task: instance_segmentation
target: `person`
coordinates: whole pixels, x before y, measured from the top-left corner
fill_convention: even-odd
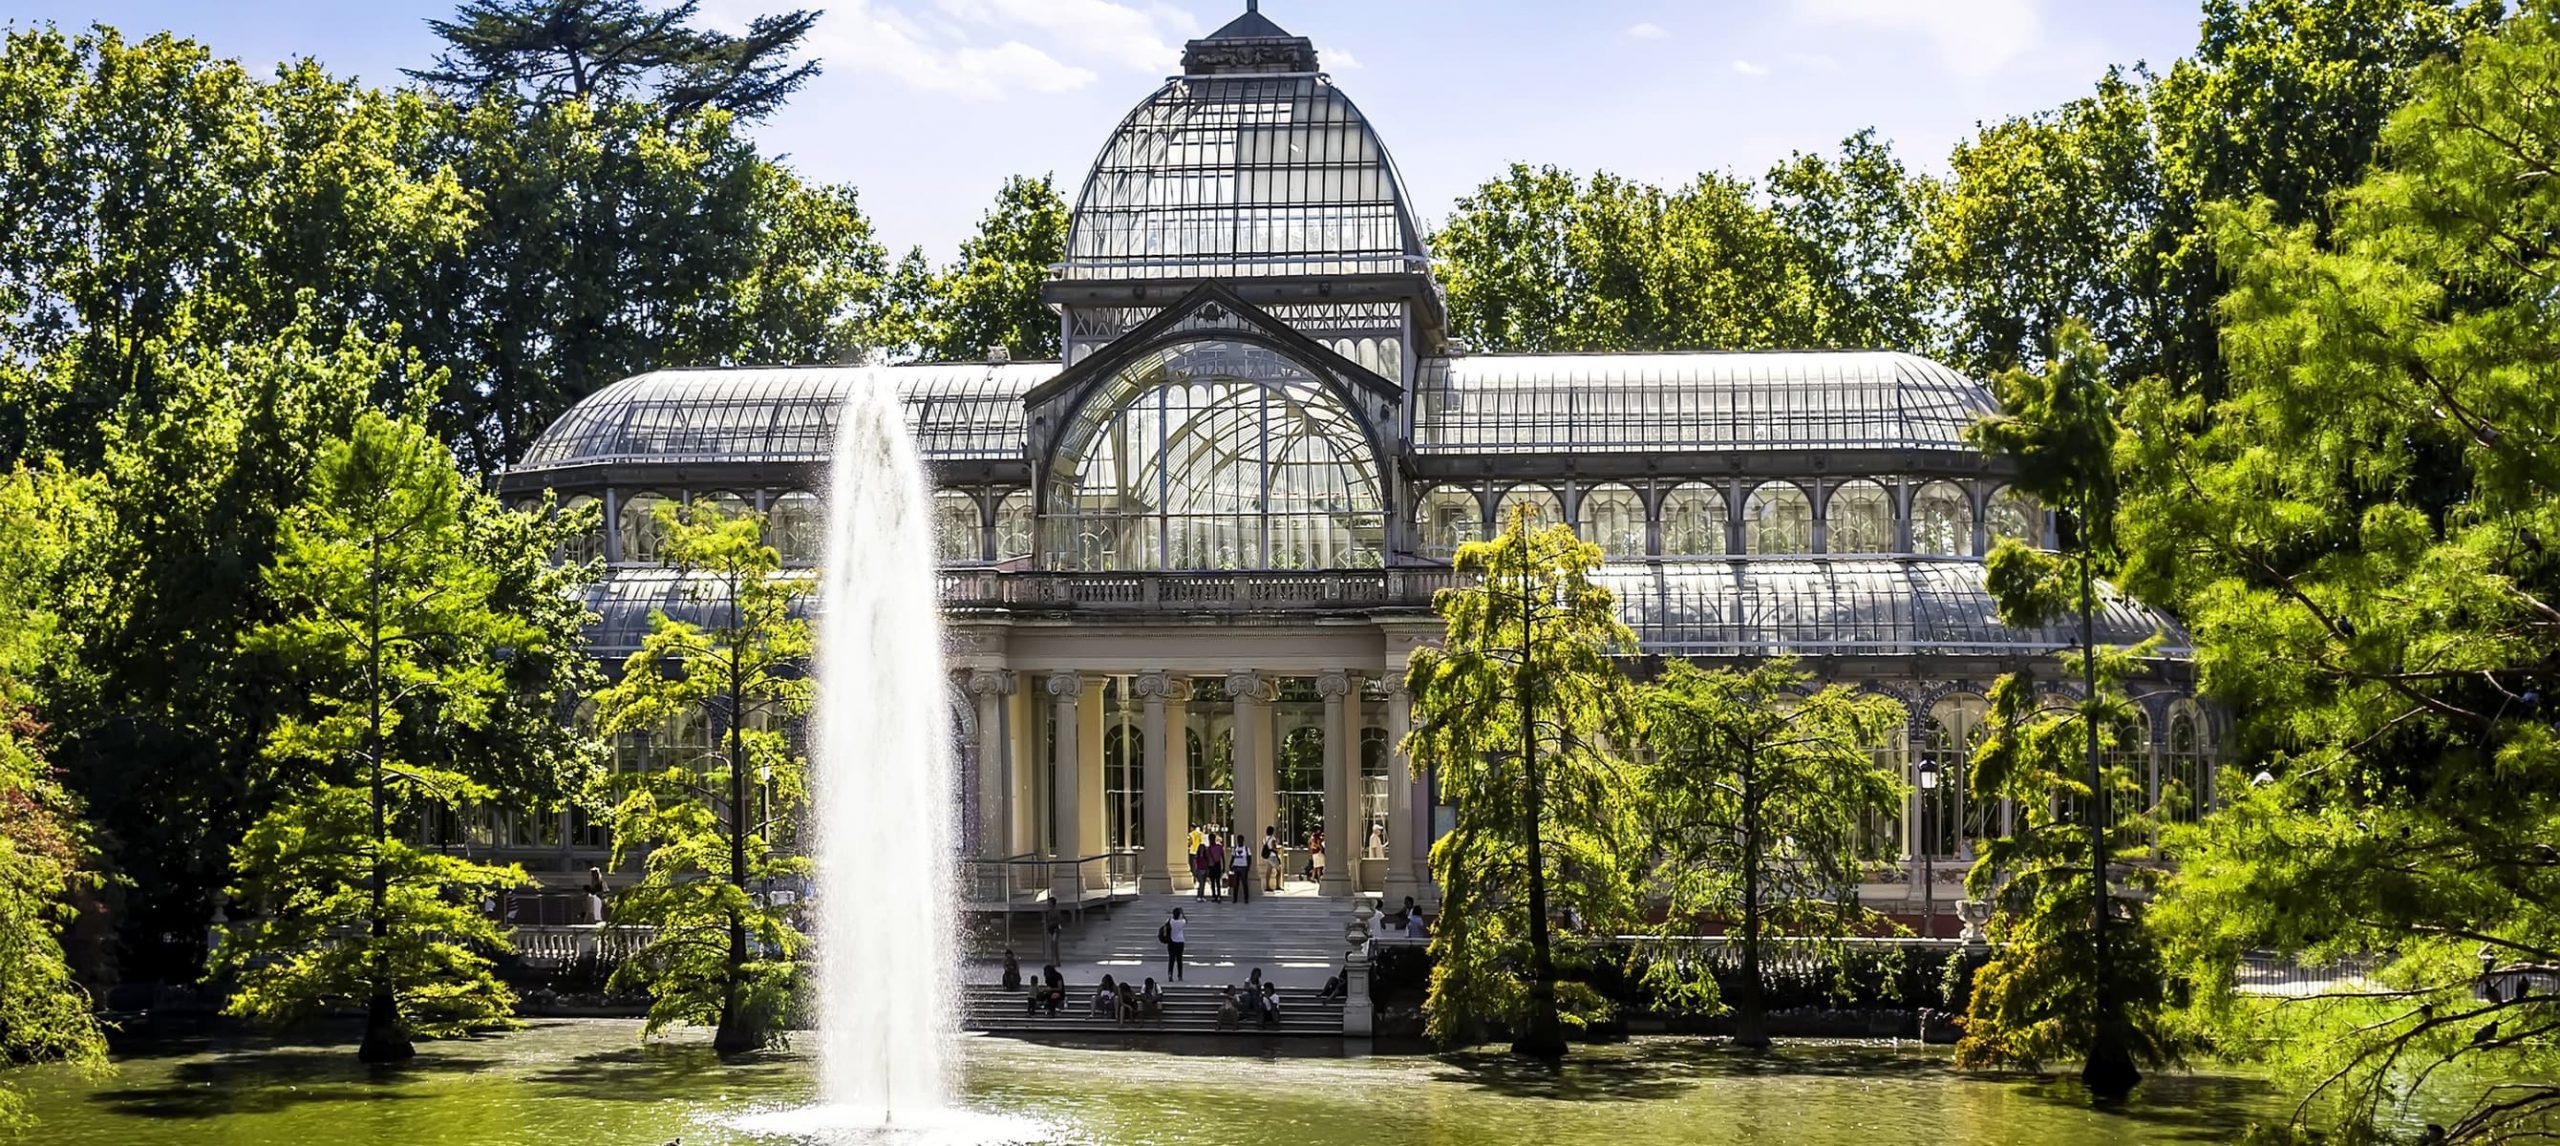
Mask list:
[[[1423,915],[1412,896],[1406,896],[1403,901],[1403,906],[1401,910],[1403,933],[1406,938],[1420,938],[1425,932]]]
[[[1346,978],[1347,970],[1343,973],[1337,973],[1329,977],[1319,993],[1318,1001],[1326,1001],[1346,997],[1347,993]]]
[[[1108,1020],[1116,1017],[1118,1002],[1118,992],[1112,976],[1105,974],[1102,979],[1092,999],[1090,1010],[1091,1016]]]
[[[1015,952],[1008,947],[1004,952],[1002,977],[1001,982],[1004,989],[1009,992],[1021,990],[1022,984],[1021,970]]]
[[[1187,923],[1182,909],[1175,908],[1169,920],[1163,925],[1162,935],[1167,949],[1167,969],[1168,981],[1180,981],[1184,976],[1185,965],[1184,959]]]
[[[1266,826],[1266,832],[1259,849],[1259,858],[1263,867],[1263,890],[1267,892],[1281,892],[1284,873],[1282,869],[1283,857],[1275,826]]]
[[[1053,963],[1044,967],[1042,978],[1042,1001],[1048,1013],[1053,1016],[1061,1013],[1066,997],[1066,987],[1063,975]]]
[[[1223,989],[1216,1019],[1216,1026],[1221,1029],[1227,1029],[1239,1026],[1242,1018],[1242,1010],[1236,986],[1230,984]]]
[[[1163,1021],[1163,1003],[1164,997],[1161,989],[1152,977],[1148,977],[1138,998],[1140,1021],[1161,1025]]]
[[[1247,902],[1249,898],[1248,890],[1252,853],[1240,834],[1232,838],[1230,882],[1235,901],[1240,904]]]
[[[1119,984],[1117,1001],[1118,1011],[1118,1022],[1122,1025],[1136,1025],[1139,1017],[1139,1005],[1137,992],[1133,985],[1124,981]]]
[[[1280,1003],[1275,983],[1266,981],[1262,986],[1261,1003],[1259,1009],[1262,1025],[1266,1027],[1277,1027],[1281,1020]]]
[[[1366,856],[1370,859],[1383,860],[1387,858],[1387,846],[1384,822],[1373,822],[1370,827],[1369,841]]]
[[[1190,833],[1189,861],[1194,880],[1195,899],[1206,899],[1208,892],[1208,882],[1206,874],[1207,858],[1207,847],[1202,830],[1195,826]]]
[[[1260,968],[1253,968],[1243,988],[1240,1008],[1243,1015],[1259,1022],[1262,1017],[1261,1013],[1267,999],[1265,992],[1266,983]]]
[[[1308,878],[1312,881],[1321,881],[1324,874],[1326,858],[1326,836],[1321,828],[1310,834],[1308,849],[1309,853]]]
[[[1214,903],[1224,903],[1222,892],[1227,862],[1227,858],[1221,838],[1212,833],[1207,844],[1207,865],[1209,872],[1210,901]]]
[[[604,876],[599,867],[590,866],[585,889],[589,921],[599,925],[605,923],[605,905],[604,898],[607,889]]]
[[[1053,893],[1045,902],[1043,923],[1046,947],[1045,954],[1047,963],[1054,965],[1063,962],[1061,954],[1061,941],[1063,930],[1063,916]]]

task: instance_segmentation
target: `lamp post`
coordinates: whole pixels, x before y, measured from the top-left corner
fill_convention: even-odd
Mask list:
[[[1924,938],[1934,939],[1934,878],[1932,850],[1934,843],[1934,793],[1938,785],[1938,763],[1933,759],[1924,759],[1918,766],[1918,785],[1922,794],[1922,826],[1921,851],[1924,901]]]

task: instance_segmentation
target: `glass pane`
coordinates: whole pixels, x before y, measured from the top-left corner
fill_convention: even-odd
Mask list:
[[[1422,555],[1443,558],[1451,557],[1461,545],[1483,539],[1483,523],[1480,505],[1473,491],[1456,487],[1438,487],[1426,492],[1420,501],[1417,512],[1417,536]]]
[[[618,528],[622,562],[634,564],[654,564],[661,561],[666,532],[657,514],[661,507],[674,505],[673,499],[656,493],[640,492],[623,496],[620,501]]]
[[[1993,542],[2005,538],[2017,539],[2031,545],[2042,545],[2041,531],[2037,526],[2039,516],[2029,501],[2013,489],[2003,488],[1992,495],[1987,503],[1985,517],[1986,532]]]
[[[1891,494],[1877,482],[1855,481],[1836,487],[1830,494],[1827,506],[1826,529],[1827,552],[1837,554],[1867,554],[1887,553],[1895,551]]]
[[[1497,532],[1509,529],[1524,509],[1530,514],[1529,526],[1533,529],[1541,529],[1565,522],[1561,500],[1556,493],[1542,486],[1518,485],[1504,492],[1498,500],[1493,526]]]
[[[1747,553],[1758,555],[1798,555],[1812,552],[1812,515],[1810,502],[1801,488],[1787,482],[1769,482],[1755,489],[1746,503],[1743,526]]]
[[[979,504],[973,496],[963,491],[941,490],[935,492],[933,504],[934,526],[939,561],[944,564],[966,564],[983,560]]]
[[[1725,498],[1719,490],[1702,484],[1692,483],[1679,486],[1666,495],[1662,510],[1662,548],[1665,556],[1719,556],[1728,553],[1729,545],[1727,533]]]
[[[1969,499],[1962,488],[1947,482],[1933,482],[1920,488],[1914,495],[1912,514],[1912,545],[1914,552],[1926,555],[1958,556],[1972,554],[1972,516]]]
[[[1642,557],[1647,551],[1645,507],[1641,496],[1626,485],[1609,484],[1595,487],[1585,493],[1580,502],[1578,532],[1583,539],[1598,545],[1609,558]]]

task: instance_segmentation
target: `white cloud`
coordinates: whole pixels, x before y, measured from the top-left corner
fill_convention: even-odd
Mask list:
[[[1162,2],[1142,3],[1117,0],[837,0],[829,5],[810,36],[806,50],[834,73],[882,77],[914,91],[969,100],[1001,100],[1017,94],[1049,95],[1088,87],[1106,70],[1166,75],[1178,67],[1180,43],[1200,33],[1198,22],[1185,11]],[[706,16],[717,25],[743,28],[754,13],[771,7],[756,0],[708,0]]]
[[[939,8],[957,19],[1002,33],[1026,35],[1034,33],[1071,59],[1114,65],[1131,70],[1161,74],[1173,70],[1179,58],[1179,43],[1200,31],[1196,21],[1184,11],[1160,3],[1144,8],[1111,0],[938,0]]]
[[[1363,67],[1361,61],[1345,48],[1319,46],[1319,57],[1326,70],[1335,72],[1355,70]]]
[[[2044,36],[2044,11],[2049,0],[1791,0],[1798,18],[1818,25],[1845,25],[1926,40],[1947,70],[1966,77],[1988,76],[2041,46]]]
[[[1737,59],[1732,62],[1731,66],[1733,71],[1741,75],[1755,77],[1768,75],[1771,71],[1768,67],[1745,60]]]
[[[1662,40],[1669,38],[1669,32],[1660,26],[1650,22],[1642,22],[1628,28],[1626,34],[1630,37],[1643,40]]]

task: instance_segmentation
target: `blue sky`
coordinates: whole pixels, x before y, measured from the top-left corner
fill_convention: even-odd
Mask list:
[[[1677,182],[1709,169],[1755,174],[1795,150],[1826,150],[1860,127],[1874,126],[1911,162],[1934,170],[1975,123],[2045,108],[2085,92],[2109,63],[2166,63],[2193,48],[2200,11],[2194,0],[1264,0],[1266,16],[1319,44],[1327,68],[1379,126],[1426,218],[1442,217],[1456,197],[1516,160]],[[857,184],[887,243],[947,257],[1008,173],[1056,171],[1070,196],[1107,133],[1177,65],[1180,43],[1240,13],[1244,0],[796,0],[828,10],[811,44],[827,70],[757,134],[808,177]],[[452,11],[450,0],[229,0],[8,0],[6,19],[178,31],[261,68],[293,55],[314,54],[340,73],[390,83],[438,46],[423,20]],[[793,0],[704,0],[710,20],[735,25]]]

